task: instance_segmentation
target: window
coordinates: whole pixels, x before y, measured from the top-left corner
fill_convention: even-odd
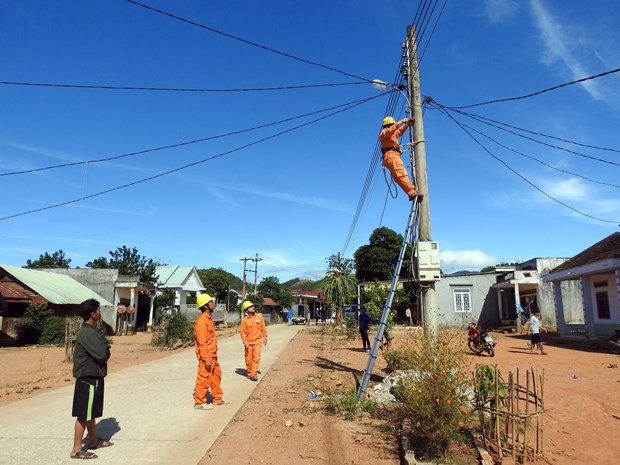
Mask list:
[[[453,290],[454,298],[454,304],[455,312],[471,312],[471,293],[470,289],[466,288],[456,288]]]
[[[598,316],[598,319],[605,319],[610,320],[610,309],[607,290],[603,292],[596,292],[595,296],[596,298],[596,304]]]

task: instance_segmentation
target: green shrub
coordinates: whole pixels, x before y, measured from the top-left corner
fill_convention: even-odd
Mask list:
[[[47,304],[30,304],[25,311],[23,317],[20,322],[17,330],[19,343],[24,344],[29,344],[38,343],[44,329],[45,321],[54,315],[53,311],[47,308]]]
[[[421,334],[414,334],[407,343],[393,348],[386,354],[399,369],[411,369],[413,374],[405,377],[392,389],[392,393],[403,404],[402,415],[411,420],[412,432],[412,440],[417,453],[421,457],[434,457],[445,454],[451,444],[461,439],[461,431],[469,412],[467,406],[466,393],[472,389],[468,377],[468,366],[462,344],[462,338],[452,330],[445,330],[438,333],[435,345]]]
[[[178,340],[185,342],[193,340],[194,336],[192,323],[187,318],[187,317],[179,313],[174,313],[166,317],[168,322],[166,337],[169,345],[173,344]]]
[[[58,346],[63,346],[65,341],[65,318],[54,316],[52,316],[44,320],[42,333],[38,341],[41,344],[46,344]]]
[[[331,394],[326,397],[326,406],[327,412],[336,415],[342,415],[348,420],[354,420],[356,416],[363,412],[373,413],[376,407],[376,403],[371,400],[360,401],[355,390],[351,390],[347,392]]]

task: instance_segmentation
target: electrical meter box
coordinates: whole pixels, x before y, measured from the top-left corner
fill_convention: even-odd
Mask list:
[[[420,281],[440,281],[440,270],[439,249],[437,241],[419,241],[417,244],[418,272]]]

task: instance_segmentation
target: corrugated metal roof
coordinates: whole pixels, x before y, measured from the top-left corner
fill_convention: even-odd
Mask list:
[[[188,276],[193,270],[192,266],[182,267],[177,265],[175,266],[162,266],[156,267],[156,273],[159,277],[158,279],[161,284],[161,287],[182,287]]]
[[[6,265],[0,265],[5,271],[32,289],[51,303],[58,304],[79,304],[88,299],[93,298],[99,301],[102,306],[113,306],[113,304],[78,282],[69,276],[65,275],[34,270]]]

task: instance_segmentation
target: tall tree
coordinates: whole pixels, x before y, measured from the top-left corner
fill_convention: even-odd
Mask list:
[[[369,239],[369,244],[362,246],[356,250],[354,254],[356,274],[356,278],[360,281],[367,282],[371,282],[375,280],[384,281],[389,280],[392,278],[402,244],[403,236],[386,227],[382,227],[374,230]],[[409,257],[411,249],[408,245],[408,248],[401,272],[401,276],[407,276],[410,263]]]
[[[136,247],[130,248],[123,246],[109,252],[110,258],[100,257],[90,262],[86,263],[86,267],[94,268],[118,269],[120,274],[133,275],[139,275],[142,282],[157,285],[158,276],[156,274],[156,267],[164,264],[143,256],[139,253]]]
[[[335,254],[327,258],[328,269],[326,272],[326,277],[323,281],[322,290],[328,301],[335,307],[335,324],[339,327],[342,323],[344,306],[351,301],[354,291],[354,279],[352,275],[352,263],[350,259],[343,259],[339,254]]]
[[[262,297],[268,297],[274,300],[279,307],[286,308],[292,305],[293,297],[290,291],[284,288],[277,277],[273,276],[268,276],[270,277],[263,278],[257,287],[257,293]]]
[[[65,252],[61,249],[50,254],[48,253],[41,254],[37,260],[27,260],[26,264],[24,268],[69,268],[70,263],[71,259],[65,257]]]
[[[218,301],[226,301],[229,289],[240,289],[242,286],[242,280],[221,268],[209,268],[207,269],[201,269],[197,270],[199,276],[208,293],[217,297]]]

